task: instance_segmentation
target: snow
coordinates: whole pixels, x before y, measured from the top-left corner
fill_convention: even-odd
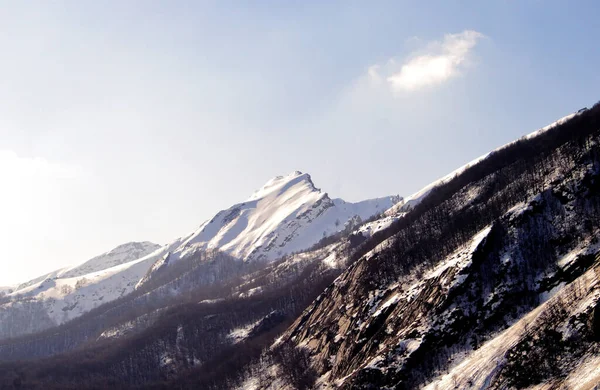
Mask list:
[[[129,243],[121,245],[110,251],[89,260],[79,265],[63,270],[57,275],[62,278],[68,278],[88,274],[139,259],[161,247],[160,245],[149,242],[141,242],[139,243]]]
[[[132,251],[126,249],[127,244],[132,248],[136,243],[126,244],[74,267],[58,270],[23,284],[9,296],[17,300],[13,305],[19,306],[18,300],[23,297],[34,298],[43,302],[48,315],[54,323],[59,324],[77,317],[86,312],[104,303],[109,302],[133,291],[137,282],[146,274],[160,253],[161,249],[155,250],[156,244],[142,243],[142,247]],[[135,255],[144,256],[135,260],[105,268],[105,266],[124,261]],[[86,269],[96,269],[93,272],[82,274]],[[101,259],[107,259],[106,265]]]
[[[240,297],[249,297],[256,294],[261,292],[263,290],[263,286],[260,286],[252,288],[245,292],[240,294]]]
[[[488,235],[491,230],[491,225],[478,232],[468,244],[447,257],[435,268],[426,273],[420,279],[413,275],[406,278],[405,282],[401,286],[397,283],[390,284],[385,291],[377,290],[371,291],[369,300],[365,304],[370,307],[370,313],[372,317],[377,317],[387,308],[401,301],[405,301],[409,302],[417,296],[424,286],[428,279],[438,278],[451,268],[455,269],[452,273],[454,276],[453,280],[442,280],[440,281],[446,290],[463,283],[467,276],[460,273],[472,264],[472,255],[478,247]],[[381,303],[380,298],[385,292],[389,293],[398,290]]]
[[[396,203],[399,197],[393,196],[368,200],[356,203],[346,202],[340,199],[330,199],[327,194],[316,188],[308,174],[296,171],[286,176],[279,176],[269,181],[248,199],[216,214],[211,220],[204,223],[181,244],[173,253],[174,260],[185,256],[195,250],[217,248],[241,260],[251,260],[255,259],[273,261],[287,254],[307,249],[324,237],[343,230],[347,222],[357,217],[361,220],[383,212]]]
[[[389,215],[377,220],[363,224],[353,233],[359,233],[368,238],[372,236],[376,233],[380,231],[384,230],[393,224],[397,220],[402,217],[406,213],[401,213],[399,214]]]
[[[265,361],[261,361],[253,366],[246,375],[241,384],[235,387],[236,390],[278,390],[291,389],[281,378],[280,369],[277,364],[276,364],[271,361],[267,360]]]
[[[138,324],[136,320],[128,321],[108,329],[101,333],[98,339],[110,339],[119,338],[124,336],[131,332],[135,331]],[[156,316],[164,310],[160,309],[152,314]]]
[[[17,286],[0,286],[0,296],[4,295],[2,294],[7,294],[13,291],[16,287]]]
[[[551,298],[563,289],[566,284],[565,282],[561,282],[550,290],[545,292],[540,293],[540,302],[544,302]]]
[[[600,249],[600,243],[592,243],[587,240],[578,245],[578,246],[560,258],[557,263],[561,268],[565,268],[569,266],[576,261],[579,256],[598,252]]]
[[[215,299],[205,299],[197,303],[202,304],[212,304],[224,301],[226,299],[222,298],[219,298]]]
[[[490,225],[476,234],[471,241],[466,249],[460,250],[454,253],[450,258],[445,261],[441,262],[439,266],[425,275],[423,279],[430,279],[438,277],[449,268],[453,267],[458,267],[459,269],[458,274],[463,269],[471,265],[471,258],[473,253],[484,239],[486,238],[491,230],[491,226]]]
[[[487,153],[462,166],[441,178],[427,185],[417,192],[405,198],[391,209],[388,213],[397,213],[403,211],[407,211],[419,204],[433,189],[449,181],[455,177],[461,174],[470,167],[478,163],[488,157],[491,153]]]
[[[174,364],[175,361],[171,353],[167,351],[165,351],[160,355],[159,361],[159,365],[163,368],[168,367]]]
[[[498,336],[484,344],[481,348],[475,351],[458,365],[452,368],[450,372],[427,385],[424,390],[465,388],[484,389],[504,360],[504,354],[517,343],[524,333],[525,325],[531,322],[541,313],[543,306],[539,306],[520,321],[503,332]]]
[[[575,390],[592,390],[598,388],[596,387],[600,382],[600,356],[588,356],[569,374],[564,383],[564,388]]]
[[[403,343],[406,349],[406,353],[409,354],[413,353],[415,351],[419,348],[422,343],[422,339],[406,339],[408,340],[403,340],[402,344]]]
[[[427,185],[415,193],[405,198],[389,209],[386,213],[386,215],[393,215],[403,211],[407,211],[419,204],[433,189],[449,181],[456,176],[460,175],[470,167],[475,165],[485,159],[493,153],[508,147],[522,140],[529,139],[536,137],[548,130],[564,123],[570,119],[580,114],[582,112],[578,112],[567,115],[552,123],[542,128],[528,134],[515,141],[506,144],[469,162],[441,178]]]
[[[379,369],[377,365],[385,359],[382,356],[378,355],[377,354],[365,367],[366,368],[375,369]]]
[[[285,334],[283,334],[278,337],[277,337],[273,343],[270,348],[271,350],[274,349],[282,343],[284,339]]]
[[[258,321],[248,324],[244,326],[233,329],[228,335],[227,337],[231,339],[233,343],[237,343],[247,338],[252,330],[260,323],[262,319],[258,320]]]
[[[518,203],[507,211],[507,214],[509,214],[511,219],[513,219],[521,215],[526,211],[531,209],[531,205],[529,203],[525,202],[521,202],[519,203]]]
[[[259,388],[259,379],[254,377],[250,377],[245,380],[238,388],[238,389],[243,390],[258,390]]]
[[[535,137],[550,129],[562,124],[563,124],[574,117],[580,114],[580,112],[575,112],[577,113],[572,113],[561,118],[554,122],[523,137],[521,138],[524,139],[530,139]]]
[[[382,305],[372,314],[373,317],[377,317],[381,314],[383,310],[387,309],[389,306],[394,305],[399,301],[401,297],[400,294],[396,293]]]
[[[328,268],[334,269],[339,268],[345,259],[342,255],[341,257],[338,249],[340,245],[339,243],[335,243],[325,248],[329,253],[322,261]]]
[[[480,348],[469,355],[458,364],[450,369],[448,373],[438,378],[425,387],[426,390],[436,390],[462,388],[484,389],[488,387],[492,379],[504,364],[506,352],[516,345],[525,334],[527,328],[534,324],[541,313],[545,311],[549,304],[556,300],[560,300],[562,295],[568,288],[568,286],[551,298],[527,314],[507,329],[488,341]],[[600,293],[597,289],[597,281],[594,269],[590,269],[578,279],[589,290],[588,296],[575,307],[570,310],[571,317],[586,310],[600,299]],[[568,376],[567,383],[571,380],[575,385],[567,388],[591,388],[584,386],[589,378],[598,378],[598,358],[591,358],[586,364],[582,365]]]

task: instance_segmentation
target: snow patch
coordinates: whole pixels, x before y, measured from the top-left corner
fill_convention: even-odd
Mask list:
[[[240,327],[233,329],[227,336],[234,344],[242,341],[247,338],[252,331],[261,321],[261,319],[250,324]]]

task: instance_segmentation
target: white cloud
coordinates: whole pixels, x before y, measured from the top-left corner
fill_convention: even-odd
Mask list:
[[[369,67],[367,72],[369,79],[373,82],[378,84],[382,81],[382,77],[379,73],[380,65],[375,64]]]
[[[476,31],[467,30],[460,33],[445,35],[442,41],[437,41],[427,44],[425,49],[412,54],[407,60],[401,63],[400,69],[391,65],[395,63],[391,60],[386,68],[388,72],[384,75],[380,75],[380,67],[376,65],[370,67],[368,73],[371,80],[380,80],[384,78],[392,89],[397,92],[402,91],[409,92],[440,84],[460,74],[463,69],[468,65],[471,51],[484,35]]]

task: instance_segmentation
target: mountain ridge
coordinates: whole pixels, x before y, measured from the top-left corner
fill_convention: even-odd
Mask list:
[[[203,223],[195,232],[183,239],[181,246],[172,252],[175,258],[183,256],[197,250],[218,249],[244,261],[272,261],[285,255],[296,251],[306,249],[315,244],[322,238],[343,230],[347,223],[358,217],[362,220],[384,212],[402,199],[399,195],[370,199],[355,203],[347,202],[339,198],[331,199],[328,194],[315,186],[309,174],[295,171],[285,176],[277,176],[271,179],[244,202],[236,204],[227,209],[219,211],[214,217]],[[307,226],[311,226],[313,231],[308,231]]]
[[[309,174],[295,171],[287,175],[272,178],[245,201],[217,213],[193,232],[162,246],[148,242],[133,242],[124,244],[77,265],[60,269],[33,279],[5,292],[4,305],[0,304],[0,337],[15,337],[27,333],[36,332],[74,319],[103,304],[120,298],[140,288],[154,278],[156,272],[164,273],[168,267],[182,260],[193,258],[200,252],[218,250],[245,262],[272,262],[290,253],[307,249],[326,236],[332,235],[359,222],[363,218],[368,218],[385,211],[401,198],[393,196],[351,203],[338,199],[331,200],[326,193],[315,187]],[[12,315],[25,313],[32,319],[33,327],[21,327],[18,322],[5,321]]]

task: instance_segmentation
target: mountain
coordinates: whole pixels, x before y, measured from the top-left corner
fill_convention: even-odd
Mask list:
[[[111,250],[84,262],[73,266],[56,270],[20,284],[13,288],[15,294],[41,282],[48,279],[67,278],[71,278],[103,270],[138,259],[160,248],[160,245],[148,242],[130,242],[119,246]]]
[[[0,384],[10,388],[180,388],[272,390],[277,389],[488,389],[539,388],[593,389],[600,384],[600,128],[600,103],[493,151],[447,175],[368,220],[360,222],[356,206],[329,199],[301,172],[273,179],[248,200],[218,214],[195,232],[149,254],[148,271],[132,291],[55,328],[0,342]],[[324,240],[310,230],[312,226],[329,226]]]
[[[162,246],[149,242],[133,242],[121,245],[115,248],[110,251],[89,260],[82,264],[60,271],[59,278],[71,278],[100,271],[139,259],[153,252]]]
[[[354,262],[295,322],[279,340],[279,345],[291,344],[297,359],[307,359],[321,388],[363,389],[378,388],[476,389],[539,388],[592,388],[600,383],[600,374],[597,369],[600,358],[600,244],[598,240],[600,208],[600,148],[598,136],[600,105],[591,112],[583,111],[494,152],[419,192],[424,196],[392,224],[385,234],[372,236],[371,242],[353,254]]]
[[[547,131],[563,124],[582,112],[581,110],[578,112],[567,115],[550,124],[528,134],[514,141],[497,148],[481,156],[458,168],[441,178],[432,182],[413,194],[403,199],[393,206],[393,207],[385,213],[389,215],[394,215],[400,212],[405,211],[417,205],[435,188],[447,182],[466,171],[469,168],[488,158],[491,154],[495,153],[514,145],[517,143],[532,139],[542,134]]]
[[[316,188],[308,174],[295,171],[286,176],[279,176],[270,180],[247,200],[218,213],[182,242],[181,246],[174,251],[175,256],[183,256],[195,250],[218,249],[244,261],[272,261],[290,253],[307,249],[323,238],[334,234],[352,225],[358,225],[362,220],[384,212],[402,199],[399,195],[367,200],[356,203],[350,203],[340,199],[331,199],[327,194]]]
[[[167,268],[180,260],[191,260],[200,252],[218,250],[244,262],[270,262],[296,251],[306,250],[324,238],[335,234],[345,229],[350,230],[364,219],[382,213],[400,200],[399,196],[393,196],[351,203],[338,199],[330,199],[328,195],[315,187],[309,175],[297,171],[285,176],[279,176],[270,180],[246,201],[219,212],[210,220],[203,223],[197,230],[162,247],[149,242],[127,243],[76,266],[62,269],[41,276],[16,287],[12,293],[5,295],[0,308],[0,338],[13,337],[44,330],[76,318],[103,304],[119,299],[136,290],[146,289],[163,284],[165,272],[178,272]],[[220,275],[220,279],[236,276],[241,269],[227,265],[230,275]]]
[[[147,271],[156,259],[151,254],[161,248],[159,245],[148,242],[131,242],[117,247],[110,251],[75,266],[57,270],[21,284],[14,288],[0,300],[0,338],[13,337],[42,330],[68,321],[106,302],[116,299],[132,291],[138,281]]]
[[[12,290],[16,287],[12,286],[0,286],[0,296],[2,296],[8,293],[12,292]]]
[[[325,238],[333,236],[343,231],[350,231],[365,220],[383,213],[403,199],[399,196],[389,196],[352,203],[339,199],[331,199],[328,194],[315,187],[309,174],[295,171],[285,176],[278,176],[270,180],[245,201],[219,212],[212,218],[204,223],[193,233],[176,241],[164,257],[154,264],[150,272],[139,284],[142,285],[152,278],[157,270],[164,272],[166,267],[197,252],[217,249],[245,262],[271,262],[295,252],[306,250]]]

